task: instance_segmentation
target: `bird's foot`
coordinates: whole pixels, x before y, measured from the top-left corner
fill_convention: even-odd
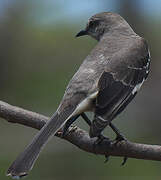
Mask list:
[[[70,126],[69,124],[65,124],[63,128],[62,127],[62,131],[61,138],[64,138],[67,133]]]
[[[117,136],[115,140],[114,141],[115,144],[117,144],[122,141],[127,141],[127,138],[123,135],[120,133],[121,134],[117,134]],[[123,163],[122,161],[121,166],[124,166],[126,163],[128,159],[129,158],[125,157],[123,159]]]
[[[121,141],[127,141],[127,139],[124,135],[120,133],[121,134],[117,134],[115,141],[116,144]]]
[[[97,137],[97,139],[94,144],[97,145],[99,145],[105,140],[109,141],[109,138],[106,137],[101,134]]]
[[[122,162],[121,165],[122,166],[124,166],[126,163],[128,159],[128,157],[124,157]]]
[[[97,154],[96,150],[96,146],[101,145],[102,142],[105,141],[108,143],[111,143],[111,140],[109,138],[102,135],[99,135],[94,143],[93,147],[94,149],[95,154]],[[110,156],[109,155],[105,155],[105,162],[104,160],[105,163],[108,162]]]
[[[109,160],[110,155],[109,157],[109,155],[105,155],[105,159],[104,163],[107,163]]]
[[[72,124],[79,116],[78,114],[77,116],[75,116],[69,119],[65,124],[62,131],[61,137],[64,138],[67,133],[69,128]]]

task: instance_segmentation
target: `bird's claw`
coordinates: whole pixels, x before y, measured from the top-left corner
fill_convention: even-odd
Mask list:
[[[110,155],[109,157],[109,155],[105,155],[105,159],[104,163],[107,163],[109,160]]]
[[[115,144],[119,143],[121,141],[127,141],[127,137],[126,139],[122,134],[121,134],[117,135],[117,136],[115,140]],[[128,159],[129,158],[125,157],[123,159],[123,163],[122,161],[121,166],[124,166],[126,163]]]
[[[98,139],[94,142],[94,150],[95,154],[97,154],[96,150],[96,146],[102,143],[102,141],[106,140],[107,142],[111,143],[111,140],[108,138],[102,135],[100,135],[96,138]],[[105,159],[104,163],[107,163],[109,159],[109,155],[105,155]]]
[[[127,141],[127,139],[124,135],[120,134],[119,135],[118,134],[115,140],[115,142],[116,144],[121,141]]]
[[[129,158],[125,157],[123,159],[123,163],[122,161],[121,166],[124,166],[126,163],[128,159]]]
[[[109,138],[102,135],[99,135],[97,138],[97,139],[94,144],[97,145],[101,144],[104,140],[109,141],[107,142],[111,142]]]

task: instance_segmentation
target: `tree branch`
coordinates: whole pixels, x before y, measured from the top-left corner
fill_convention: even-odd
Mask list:
[[[103,155],[119,156],[133,158],[151,160],[161,161],[161,146],[155,145],[150,145],[134,143],[127,141],[122,141],[116,144],[111,141],[106,140],[106,139],[102,141],[99,145],[95,143],[96,138],[90,138],[87,132],[75,126],[71,126],[67,134],[64,138],[66,140],[75,145],[81,149],[88,152]],[[11,105],[2,101],[0,101],[0,117],[4,118],[6,120],[11,123],[16,123],[31,127],[40,130],[44,125],[50,118],[47,117],[34,112],[30,111],[17,107]],[[61,137],[61,129],[56,135],[56,136]],[[93,148],[94,146],[95,145],[95,148]]]

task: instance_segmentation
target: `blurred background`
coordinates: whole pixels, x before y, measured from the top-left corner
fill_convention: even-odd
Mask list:
[[[85,27],[88,18],[96,13],[104,11],[111,11],[119,13],[125,18],[137,33],[147,39],[150,47],[152,59],[151,72],[147,81],[135,99],[128,107],[114,122],[129,140],[136,142],[152,144],[161,144],[161,122],[160,118],[161,98],[161,74],[160,70],[161,66],[161,0],[137,0],[133,1],[125,0],[104,0],[100,1],[96,0],[69,1],[61,0],[30,0],[26,1],[18,0],[0,0],[0,99],[14,105],[18,106],[50,116],[54,113],[60,101],[69,80],[87,55],[97,42],[89,37],[84,37],[78,39],[74,38],[75,34]],[[152,161],[129,159],[126,165],[121,167],[122,158],[111,157],[108,163],[104,164],[104,157],[87,153],[82,151],[66,141],[54,137],[47,145],[29,176],[25,179],[36,180],[52,180],[75,179],[80,180],[84,179],[93,180],[99,179],[122,180],[143,180],[160,179],[161,173],[161,163]],[[5,173],[9,165],[31,140],[37,132],[37,130],[26,127],[16,124],[11,124],[1,119],[0,124],[0,179],[6,180],[10,177],[5,177]],[[75,123],[88,131],[87,125],[80,119]],[[104,133],[114,139],[114,135],[108,127]]]

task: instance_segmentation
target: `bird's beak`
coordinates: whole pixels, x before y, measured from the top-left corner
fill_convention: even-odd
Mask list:
[[[78,37],[83,36],[88,34],[87,31],[88,30],[82,30],[78,33],[77,33],[75,37]]]

